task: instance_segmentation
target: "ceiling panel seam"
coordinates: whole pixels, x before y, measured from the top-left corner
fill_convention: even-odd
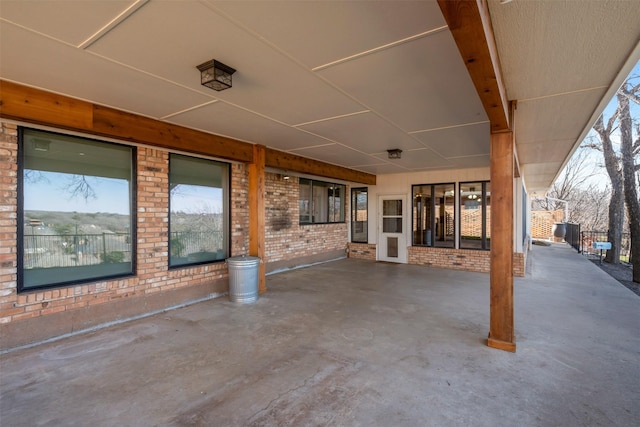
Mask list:
[[[436,34],[449,28],[446,25],[399,40],[365,51],[318,66],[310,69],[315,72],[320,71],[349,61],[380,52],[381,51],[398,46],[402,44],[406,43],[435,34]]]
[[[477,125],[481,124],[490,123],[487,119],[483,121],[465,123],[454,125],[435,128],[420,130],[413,131],[409,131],[408,134],[412,135],[415,134],[431,132],[436,131],[452,129],[464,127]]]
[[[136,1],[99,30],[83,42],[78,45],[77,47],[84,50],[88,48],[119,25],[146,4],[147,4],[149,0],[138,0]]]
[[[320,123],[337,119],[345,118],[371,112],[371,110],[363,110],[357,112],[349,113],[336,116],[329,117],[311,121],[292,125],[292,127],[296,127],[296,128],[312,124]]]
[[[190,107],[176,112],[166,115],[160,118],[160,120],[163,120],[171,118],[181,114],[196,110],[200,108],[208,106],[222,101],[218,100],[213,100],[207,102]]]
[[[579,89],[571,91],[563,92],[558,93],[523,99],[519,99],[517,103],[522,103],[535,101],[564,96],[581,93],[600,90],[609,88],[606,86],[596,86],[594,87]]]
[[[38,31],[34,29],[12,21],[0,17],[0,23],[4,22],[8,24],[22,29],[31,33],[35,34],[53,41],[75,49],[77,46],[42,32]]]

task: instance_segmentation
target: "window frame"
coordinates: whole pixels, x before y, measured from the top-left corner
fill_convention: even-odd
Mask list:
[[[130,145],[88,137],[84,135],[74,135],[53,131],[22,126],[18,126],[17,177],[17,205],[16,209],[17,237],[16,247],[17,251],[17,294],[49,289],[58,289],[85,283],[130,277],[134,277],[137,273],[137,159],[137,147]],[[30,131],[45,133],[66,138],[71,138],[107,146],[115,146],[127,148],[130,152],[129,160],[130,164],[129,191],[129,232],[131,258],[129,271],[115,274],[101,275],[61,281],[35,286],[26,286],[24,272],[25,261],[24,257],[25,219],[25,211],[24,207],[26,186],[24,181],[25,159],[25,133]]]
[[[346,223],[345,205],[346,197],[346,185],[312,179],[310,178],[299,178],[299,189],[304,183],[309,185],[309,199],[307,200],[309,205],[309,216],[309,222],[302,222],[302,215],[299,210],[299,226],[311,225],[332,224],[342,224]],[[335,190],[331,187],[337,187],[341,188],[340,207],[339,213],[340,219],[337,221],[327,221],[319,222],[314,221],[314,216],[313,212],[314,206],[314,183],[323,184],[316,186],[330,190]],[[327,220],[330,216],[330,197],[328,191],[326,196],[327,206]],[[298,201],[299,205],[303,200],[299,191]]]
[[[369,198],[368,197],[368,187],[358,187],[354,188],[351,188],[351,203],[350,207],[351,221],[351,243],[368,243],[368,220],[369,216],[368,205]],[[364,240],[357,240],[355,237],[355,226],[358,221],[357,220],[358,207],[357,198],[358,194],[366,194],[366,220],[362,221],[364,230]]]
[[[444,182],[438,183],[413,184],[411,187],[411,245],[415,247],[426,247],[440,249],[455,249],[455,245],[456,241],[455,236],[459,229],[458,220],[459,215],[457,203],[457,199],[458,187],[456,182]],[[430,194],[429,215],[431,219],[429,225],[431,230],[435,230],[436,222],[436,214],[435,216],[436,202],[435,191],[437,186],[452,186],[454,194],[452,194],[453,200],[453,238],[450,246],[437,245],[436,233],[432,231],[430,241],[424,244],[416,244],[416,231],[414,225],[416,220],[415,199],[415,187],[430,187]]]
[[[457,199],[458,205],[459,203],[461,214],[463,205],[462,196],[462,186],[468,186],[472,184],[481,186],[480,206],[481,212],[481,228],[480,247],[468,247],[463,246],[462,214],[459,215],[459,229],[458,248],[464,250],[477,250],[490,251],[490,234],[488,229],[487,212],[487,207],[491,204],[487,205],[487,186],[490,185],[490,180],[479,180],[477,181],[467,181],[459,183],[459,189]]]
[[[231,216],[231,187],[232,171],[231,164],[222,161],[204,158],[182,153],[169,153],[168,160],[168,222],[167,226],[168,230],[168,248],[167,265],[169,270],[191,267],[206,264],[211,264],[225,262],[226,259],[232,256]],[[171,263],[172,258],[171,253],[172,248],[171,237],[172,232],[171,223],[171,161],[171,156],[179,156],[188,159],[192,159],[200,161],[209,162],[215,165],[220,165],[226,167],[226,175],[225,179],[222,183],[222,198],[223,206],[222,213],[223,219],[222,234],[223,232],[222,240],[226,247],[222,249],[224,254],[222,258],[214,259],[205,259],[173,265]],[[226,189],[224,186],[226,180]]]

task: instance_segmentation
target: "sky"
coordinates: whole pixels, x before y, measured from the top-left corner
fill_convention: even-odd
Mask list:
[[[24,204],[24,211],[34,210],[64,212],[95,213],[112,213],[129,215],[129,185],[126,180],[100,177],[89,177],[88,181],[97,197],[86,199],[79,197],[71,197],[69,190],[65,189],[71,175],[54,172],[40,172],[38,179],[34,181],[25,179]]]
[[[109,213],[129,215],[129,184],[127,180],[101,177],[88,177],[87,179],[96,196],[86,200],[81,197],[71,197],[70,191],[66,187],[72,175],[54,172],[40,172],[36,180],[25,179],[24,211],[36,210],[45,211],[89,213]],[[218,188],[181,184],[174,189],[171,199],[171,210],[187,213],[222,213],[222,190]]]

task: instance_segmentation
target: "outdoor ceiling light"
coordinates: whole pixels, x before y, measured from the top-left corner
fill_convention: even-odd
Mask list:
[[[50,141],[45,139],[35,138],[34,137],[33,144],[33,149],[36,151],[49,151],[50,147]]]
[[[390,150],[387,150],[389,159],[400,159],[401,157],[402,150],[400,149],[389,149]]]
[[[232,75],[236,70],[214,59],[197,66],[201,73],[201,84],[217,91],[221,91],[232,87]]]
[[[468,199],[474,200],[478,199],[478,195],[475,194],[475,187],[470,187],[470,192],[468,196]]]

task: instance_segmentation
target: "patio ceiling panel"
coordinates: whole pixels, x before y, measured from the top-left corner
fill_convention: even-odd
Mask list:
[[[575,142],[575,138],[568,139],[555,139],[544,142],[537,141],[532,143],[522,144],[518,144],[518,157],[521,163],[530,164],[529,160],[546,156],[551,159],[556,158],[562,158],[562,156],[566,155],[567,147],[569,147]]]
[[[448,128],[412,133],[413,136],[419,140],[425,145],[446,158],[475,155],[489,154],[490,149],[489,144],[490,127],[489,122],[483,122],[472,124],[459,126]],[[488,162],[483,166],[488,166]]]
[[[165,120],[179,125],[237,139],[248,142],[260,141],[263,145],[276,149],[285,151],[296,148],[309,147],[332,144],[333,142],[321,137],[269,119],[224,102],[213,102],[166,118]]]
[[[424,148],[402,153],[402,157],[399,159],[388,160],[388,153],[377,154],[374,156],[381,160],[385,160],[411,171],[416,170],[422,170],[452,168],[453,164],[449,161],[443,158],[432,150],[428,148]]]
[[[102,28],[106,26],[121,14],[126,13],[127,9],[135,10],[136,4],[147,1],[124,0],[98,1],[87,2],[70,0],[44,1],[3,1],[0,5],[2,19],[6,19],[23,27],[34,30],[74,46],[79,46]]]
[[[373,2],[351,1],[309,1],[305,2],[293,1],[219,1],[205,0],[216,8],[311,69],[396,42],[426,32],[445,26],[445,21],[435,1],[379,1]]]
[[[518,121],[517,126],[519,134],[518,143],[525,144],[552,138],[556,139],[577,138],[586,124],[584,119],[592,114],[593,106],[605,95],[605,88],[578,92],[551,97],[526,100],[519,102],[515,114]],[[527,119],[521,121],[521,117]]]
[[[291,150],[292,153],[302,156],[315,159],[324,158],[329,158],[331,163],[339,162],[347,167],[351,167],[363,165],[373,165],[382,162],[374,157],[366,155],[341,144],[328,145],[294,150]]]
[[[451,35],[448,31],[441,31],[401,44],[391,49],[386,49],[323,69],[317,72],[337,87],[351,94],[368,108],[376,112],[407,132],[424,130],[488,120],[484,110]]]
[[[475,168],[483,168],[487,166],[490,162],[490,154],[483,154],[481,155],[468,156],[460,157],[450,157],[446,159],[458,169]]]
[[[219,99],[281,122],[291,124],[312,121],[327,117],[361,111],[363,107],[347,96],[333,89],[319,78],[261,40],[199,2],[150,2],[94,44],[88,50],[143,71],[147,72],[208,95],[213,99]],[[196,65],[214,58],[238,70],[233,76],[234,89],[216,93],[200,85],[200,75]],[[179,25],[167,25],[167,16]],[[159,54],[159,48],[171,54]],[[260,140],[254,142],[265,143]]]
[[[99,104],[111,106],[117,105],[120,110],[138,113],[149,117],[158,118],[211,100],[211,98],[194,91],[187,91],[169,82],[153,78],[94,55],[87,54],[83,51],[12,24],[2,22],[0,26],[0,77],[38,87],[44,87],[48,90],[88,101],[99,100]],[[20,40],[20,49],[6,49],[7,40]]]
[[[424,147],[414,138],[373,113],[369,112],[364,112],[360,114],[351,115],[323,121],[299,125],[300,128],[340,143],[358,146],[359,150],[369,154],[384,152],[389,149],[401,149],[405,151]]]
[[[594,88],[608,88],[618,71],[638,40],[622,36],[626,34],[640,35],[640,2],[632,0],[534,1],[516,1],[506,4],[499,4],[499,0],[489,0],[492,23],[498,45],[508,98],[521,100],[553,95]],[[633,29],[628,34],[626,29]]]
[[[522,173],[526,175],[527,179],[527,189],[530,194],[541,192],[542,194],[546,193],[547,186],[544,184],[548,178],[549,174],[555,173],[563,164],[559,161],[555,162],[551,161],[546,162],[536,163],[528,163],[521,166]]]

